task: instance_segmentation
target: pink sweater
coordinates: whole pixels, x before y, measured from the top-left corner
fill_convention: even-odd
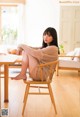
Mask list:
[[[35,49],[23,44],[22,44],[20,45],[19,46],[19,47],[25,50],[27,54],[28,54],[36,59],[37,63],[37,65],[41,64],[41,63],[45,63],[53,61],[58,59],[58,48],[55,46],[48,46],[44,48],[40,49]],[[40,80],[39,71],[38,67],[36,65],[34,66],[33,66],[31,70],[30,75],[33,79]],[[48,73],[47,72],[47,68],[45,69],[44,70],[44,74]],[[44,80],[45,80],[47,76],[44,76]]]

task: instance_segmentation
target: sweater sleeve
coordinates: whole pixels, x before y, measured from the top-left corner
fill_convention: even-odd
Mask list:
[[[26,53],[32,56],[38,60],[38,61],[43,62],[41,61],[46,62],[48,62],[53,60],[57,60],[56,59],[58,55],[58,51],[57,47],[53,46],[47,46],[46,48],[38,49],[37,50],[30,47],[24,44],[20,44],[22,45],[19,45],[19,48],[23,49]]]
[[[40,61],[43,57],[43,55],[41,49],[35,49],[24,44],[21,44],[17,47],[20,48],[26,52],[28,54],[32,56]]]

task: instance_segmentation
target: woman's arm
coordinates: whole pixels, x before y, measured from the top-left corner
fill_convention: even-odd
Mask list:
[[[35,49],[41,49],[43,47],[34,47],[28,46],[25,44],[20,44],[19,46],[18,44],[18,49],[23,50],[25,49],[25,46]]]
[[[41,49],[43,47],[32,47],[30,48],[37,49]]]
[[[19,50],[22,50],[27,51],[25,52],[39,60],[42,58],[42,52],[40,48],[35,49],[34,47],[31,47],[24,44],[20,44],[18,47]]]
[[[26,46],[34,49],[41,49],[43,47],[32,47],[25,44],[22,44],[18,45],[19,50],[20,49],[23,49],[25,45]]]

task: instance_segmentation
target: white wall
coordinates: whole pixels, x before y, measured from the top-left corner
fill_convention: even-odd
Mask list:
[[[59,7],[58,2],[55,2],[55,0],[27,0],[26,5],[26,38],[25,40],[28,45],[33,46],[41,46],[42,42],[42,35],[44,30],[48,27],[52,27],[56,28],[57,32],[60,32],[58,31],[59,29]]]

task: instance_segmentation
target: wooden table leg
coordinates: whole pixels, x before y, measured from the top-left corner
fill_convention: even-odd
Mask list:
[[[1,108],[1,78],[0,79],[0,110]],[[1,68],[0,67],[0,71],[1,73]],[[0,75],[1,77],[1,74]]]
[[[9,101],[8,98],[8,65],[6,65],[8,64],[4,65],[4,102],[8,102]]]

